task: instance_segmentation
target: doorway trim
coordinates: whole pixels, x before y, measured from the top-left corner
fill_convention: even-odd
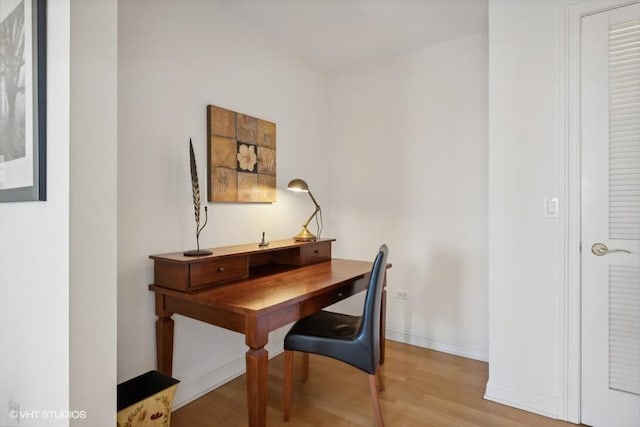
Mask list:
[[[562,169],[561,196],[560,200],[564,200],[565,207],[560,226],[560,231],[562,285],[559,291],[559,319],[561,323],[559,330],[559,377],[558,418],[576,423],[581,422],[581,138],[580,115],[580,59],[581,19],[585,16],[636,3],[639,0],[565,0],[561,25],[562,45],[560,50],[561,56],[560,96],[561,114],[561,140],[559,157]]]

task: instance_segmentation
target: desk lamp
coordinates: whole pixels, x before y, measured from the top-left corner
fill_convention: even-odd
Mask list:
[[[303,241],[303,242],[316,240],[316,236],[311,233],[307,228],[307,227],[310,222],[321,210],[319,205],[313,196],[307,184],[304,180],[300,179],[295,179],[290,181],[288,185],[288,189],[292,191],[300,192],[304,192],[308,193],[315,206],[315,210],[304,224],[302,231],[292,238],[296,241]]]

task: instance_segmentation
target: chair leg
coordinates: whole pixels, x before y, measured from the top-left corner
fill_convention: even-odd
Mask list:
[[[303,352],[302,376],[301,378],[302,382],[306,382],[308,378],[309,370],[309,353]]]
[[[376,376],[375,374],[378,384],[378,388],[379,392],[381,392],[385,391],[385,387],[382,375],[382,370],[380,366],[376,372]]]
[[[376,375],[369,375],[369,382],[372,400],[373,408],[375,413],[376,421],[378,427],[384,427],[384,424],[381,411],[379,400],[378,389],[378,385],[376,379]]]
[[[284,355],[284,389],[283,394],[284,406],[283,404],[284,421],[290,421],[292,402],[292,386],[294,358],[294,352],[292,351],[285,350]]]

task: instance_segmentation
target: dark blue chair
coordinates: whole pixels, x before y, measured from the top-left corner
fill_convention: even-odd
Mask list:
[[[380,374],[380,334],[381,302],[388,252],[387,246],[383,244],[375,258],[369,280],[362,316],[353,316],[326,311],[320,311],[297,321],[287,334],[284,341],[285,356],[284,379],[284,420],[289,421],[291,413],[293,367],[293,351],[304,352],[303,379],[306,379],[308,367],[308,354],[312,353],[330,357],[349,364],[369,374],[369,384],[377,423],[379,427],[384,425],[380,408],[378,392],[385,389]]]

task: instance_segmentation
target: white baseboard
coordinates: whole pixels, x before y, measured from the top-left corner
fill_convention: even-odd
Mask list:
[[[517,408],[551,418],[557,419],[559,412],[559,401],[557,397],[545,396],[516,392],[488,383],[486,387],[484,398],[498,403]]]
[[[211,370],[196,378],[186,381],[180,382],[177,389],[172,408],[174,411],[183,406],[197,399],[232,380],[245,373],[246,369],[245,357],[243,356],[234,360],[229,363]],[[278,349],[270,349],[269,354],[270,359],[278,355],[283,352],[282,348]]]
[[[178,386],[173,404],[173,411],[195,400],[213,390],[243,374],[245,371],[245,358],[241,357],[227,364],[212,370],[196,378],[186,381],[181,381]]]
[[[488,350],[471,347],[457,342],[435,338],[425,335],[418,334],[390,327],[386,327],[386,338],[391,340],[413,345],[460,356],[486,362],[488,361]]]

